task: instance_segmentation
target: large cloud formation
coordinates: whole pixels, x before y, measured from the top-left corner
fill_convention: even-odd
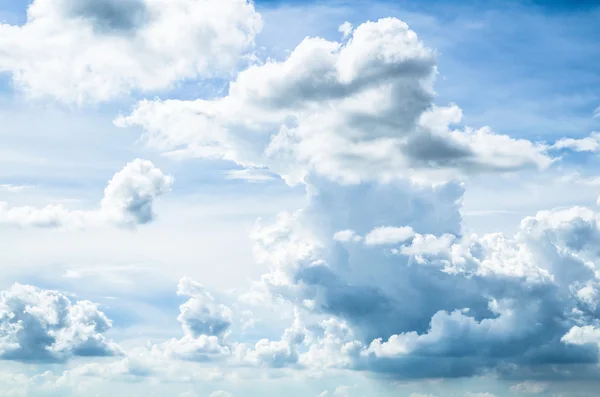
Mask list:
[[[232,72],[239,61],[239,57],[250,47],[262,23],[252,4],[244,0],[212,0],[206,1],[184,0],[36,0],[29,5],[26,24],[19,26],[0,24],[0,72],[11,72],[16,85],[32,97],[49,96],[68,103],[102,101],[135,91],[148,92],[170,88],[179,81]]]
[[[343,183],[357,183],[364,180],[386,181],[409,176],[446,178],[458,174],[486,171],[509,171],[529,167],[545,168],[552,163],[546,152],[547,146],[496,134],[486,127],[478,129],[451,127],[461,122],[461,110],[456,105],[436,106],[433,86],[437,72],[435,52],[425,46],[405,23],[393,17],[359,25],[342,43],[319,38],[305,38],[284,61],[270,61],[244,69],[230,85],[228,96],[214,100],[143,100],[131,114],[116,120],[118,126],[139,125],[146,129],[147,143],[174,156],[224,158],[249,167],[266,167],[293,183],[300,181],[308,173],[315,173]]]
[[[459,185],[452,183],[434,188],[408,184],[343,186],[312,178],[309,205],[296,213],[280,215],[274,224],[259,226],[254,235],[257,259],[272,267],[256,287],[279,299],[283,299],[304,311],[324,318],[297,361],[307,367],[332,367],[370,370],[404,378],[472,376],[493,372],[508,377],[574,377],[571,365],[578,365],[580,376],[593,376],[598,361],[600,273],[595,265],[599,261],[600,214],[588,208],[579,207],[541,212],[522,221],[519,232],[511,238],[498,233],[479,236],[461,234],[459,207],[462,191]],[[362,238],[383,231],[396,231],[396,244],[375,245]],[[354,237],[340,239],[339,230]]]
[[[579,364],[593,373],[597,360],[598,299],[600,277],[595,265],[599,258],[595,246],[600,235],[595,211],[585,208],[543,212],[523,220],[520,230],[513,238],[496,233],[482,236],[462,234],[460,210],[464,186],[454,178],[474,173],[514,171],[529,167],[543,169],[555,161],[549,154],[552,150],[590,150],[590,142],[562,140],[551,146],[496,134],[489,129],[453,128],[461,122],[461,109],[454,105],[444,107],[435,104],[436,53],[426,47],[404,22],[389,17],[352,28],[345,23],[343,41],[334,42],[319,38],[306,38],[282,61],[270,60],[242,71],[230,85],[227,96],[214,100],[157,100],[140,102],[131,114],[115,121],[118,126],[142,125],[148,143],[172,156],[228,159],[248,169],[266,168],[292,183],[306,183],[309,204],[294,213],[281,213],[274,223],[259,225],[253,235],[256,260],[270,267],[249,296],[261,295],[288,303],[296,312],[295,321],[278,340],[261,339],[253,346],[218,340],[236,364],[367,370],[402,378],[473,376],[493,372],[506,377],[571,377],[570,364]]]
[[[600,288],[599,213],[582,207],[542,212],[524,219],[517,235],[464,235],[460,210],[464,187],[454,177],[473,173],[514,171],[529,167],[543,169],[552,163],[551,150],[597,151],[592,140],[563,140],[549,146],[494,133],[488,128],[459,127],[462,113],[457,105],[440,106],[435,103],[436,56],[404,22],[388,17],[353,28],[345,23],[341,42],[308,37],[283,60],[254,65],[238,74],[225,97],[214,100],[144,100],[130,114],[114,121],[121,126],[142,125],[147,143],[173,156],[228,159],[246,168],[240,175],[259,169],[280,175],[290,183],[306,183],[307,205],[296,212],[280,214],[273,223],[259,224],[252,235],[256,260],[269,268],[248,295],[281,301],[295,312],[293,323],[276,340],[235,341],[233,309],[220,303],[200,284],[186,277],[179,282],[178,294],[190,298],[180,308],[179,320],[184,335],[151,347],[152,359],[177,359],[203,362],[217,360],[233,365],[374,371],[397,378],[418,378],[472,376],[492,372],[507,377],[547,378],[574,377],[571,365],[578,365],[578,376],[597,376],[600,312],[597,304]],[[100,12],[87,2],[65,8],[39,0],[31,6],[29,23],[22,27],[1,27],[14,38],[25,31],[45,28],[46,17],[61,9],[60,17],[82,30],[82,35],[126,52],[138,40],[147,45],[145,33],[179,12],[222,21],[205,9],[191,10],[191,2],[176,0],[163,13],[153,14],[154,1],[111,3]],[[4,223],[42,225],[85,223],[90,216],[118,224],[133,225],[152,220],[152,199],[168,190],[171,180],[146,162],[137,161],[115,176],[106,190],[99,210],[92,212],[61,211],[48,222],[45,209],[0,209]],[[174,67],[172,62],[190,43],[162,54],[160,46],[139,56],[160,56],[153,69],[112,76],[113,63],[88,69],[124,89],[164,87],[180,77],[197,76],[197,62]],[[68,99],[84,99],[89,86],[78,86],[66,93],[32,79],[34,67],[8,65],[4,53],[0,66],[15,73],[16,80],[30,89]],[[244,9],[253,24],[242,24],[239,43],[247,44],[258,22],[250,4],[231,0],[224,9]],[[120,92],[121,88],[96,94],[99,100]],[[123,58],[138,68],[135,50]],[[17,332],[8,320],[6,335]],[[70,58],[78,65],[88,59]],[[205,54],[194,46],[192,54]],[[113,7],[127,7],[125,14]],[[219,28],[230,29],[229,21]]]
[[[10,289],[0,292],[0,359],[30,362],[48,362],[63,361],[74,356],[108,356],[121,354],[121,350],[116,344],[105,338],[103,334],[111,328],[112,323],[94,303],[87,301],[72,302],[66,295],[56,291],[39,289],[29,285],[14,284]]]
[[[137,159],[129,163],[110,180],[104,191],[104,196],[98,209],[90,210],[73,210],[61,205],[49,205],[44,207],[20,206],[10,206],[5,202],[0,202],[0,225],[26,227],[73,228],[95,226],[106,224],[129,228],[148,223],[154,220],[153,203],[156,197],[163,195],[170,190],[174,178],[165,174],[148,160]]]

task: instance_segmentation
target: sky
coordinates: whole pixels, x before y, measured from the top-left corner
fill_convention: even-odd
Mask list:
[[[0,0],[0,396],[293,397],[594,397],[600,385],[600,156],[600,4],[596,1],[467,1],[133,0]]]

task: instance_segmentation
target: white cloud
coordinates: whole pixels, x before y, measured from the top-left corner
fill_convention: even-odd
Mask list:
[[[109,224],[121,227],[132,227],[154,221],[153,204],[155,198],[164,194],[170,190],[173,181],[171,177],[164,174],[150,162],[146,160],[137,159],[128,164],[120,171],[115,174],[105,189],[103,198],[98,209],[90,210],[74,210],[61,205],[48,205],[44,207],[20,206],[10,206],[5,202],[0,202],[0,225],[24,227],[69,228],[79,228]]]
[[[31,186],[27,185],[22,185],[4,184],[0,184],[0,191],[4,191],[10,193],[19,193],[27,189],[31,188]]]
[[[256,288],[316,316],[330,316],[329,320],[319,325],[306,325],[311,332],[299,354],[298,362],[305,368],[336,368],[370,370],[405,378],[472,376],[497,367],[507,372],[506,364],[512,364],[512,377],[530,371],[531,361],[545,363],[549,356],[569,355],[569,363],[587,363],[592,346],[565,345],[571,341],[581,344],[596,338],[595,328],[575,329],[599,314],[593,298],[600,292],[600,285],[593,264],[599,260],[597,246],[600,241],[600,215],[589,208],[578,207],[542,212],[523,220],[518,233],[511,238],[495,232],[481,236],[460,234],[460,185],[450,184],[434,187],[411,184],[362,184],[358,186],[346,186],[314,178],[308,190],[309,201],[306,207],[292,214],[281,214],[272,225],[259,225],[254,234],[256,259],[270,267]],[[358,244],[340,245],[330,238],[342,229],[345,239],[374,230],[382,224],[411,225],[412,233],[393,238],[394,242],[410,238],[410,242],[392,252]],[[434,364],[440,360],[449,364],[445,368]]]
[[[547,390],[547,384],[538,382],[527,381],[511,386],[511,391],[518,393],[534,394],[538,394],[542,393]]]
[[[370,246],[395,244],[407,241],[414,236],[414,232],[412,228],[407,226],[399,227],[384,226],[375,228],[365,236],[365,244]]]
[[[191,337],[197,337],[201,335],[218,336],[222,336],[228,330],[232,323],[232,312],[230,308],[224,305],[216,303],[214,298],[202,285],[187,277],[185,277],[180,280],[177,291],[178,295],[191,297],[188,301],[180,306],[180,313],[177,320],[182,324],[185,334]]]
[[[216,391],[212,393],[211,393],[209,397],[232,397],[232,394],[229,393],[221,390],[217,391]]]
[[[564,138],[557,141],[551,146],[551,149],[559,150],[562,149],[569,149],[578,152],[596,152],[600,151],[600,133],[595,132],[586,137],[578,139],[570,138]]]
[[[357,235],[355,231],[347,229],[346,230],[342,230],[335,233],[333,237],[335,241],[346,242],[357,242],[362,240],[361,236]]]
[[[487,392],[479,393],[478,393],[469,392],[465,394],[465,397],[496,397],[496,395]]]
[[[403,23],[393,18],[353,27],[347,23],[340,30],[348,40],[340,43],[314,38],[305,39],[284,62],[271,61],[248,68],[232,83],[227,97],[209,101],[142,101],[130,116],[118,119],[116,124],[145,126],[148,143],[172,155],[226,158],[248,168],[227,172],[227,178],[266,182],[272,172],[307,184],[308,204],[297,212],[280,214],[272,224],[258,224],[252,235],[256,260],[267,269],[251,293],[261,293],[296,313],[293,322],[277,340],[261,336],[262,328],[253,330],[252,340],[236,341],[237,306],[221,304],[204,286],[186,277],[181,279],[176,293],[189,299],[178,308],[183,336],[151,345],[138,357],[129,350],[126,357],[108,364],[89,363],[75,370],[76,374],[129,380],[160,372],[173,361],[218,362],[219,366],[309,369],[318,373],[328,367],[377,372],[396,378],[462,377],[482,374],[491,369],[514,377],[534,370],[531,363],[561,367],[554,357],[567,357],[570,363],[589,363],[589,343],[598,343],[598,328],[586,324],[600,315],[595,303],[600,292],[599,278],[594,264],[599,261],[600,217],[594,210],[582,207],[540,212],[524,219],[517,234],[463,235],[460,210],[464,187],[458,183],[418,183],[434,175],[443,178],[472,172],[514,170],[530,166],[543,168],[552,162],[545,145],[494,134],[488,128],[455,130],[450,127],[462,119],[458,106],[435,107],[432,83],[436,74],[435,57]],[[144,160],[135,160],[112,178],[97,211],[72,210],[61,206],[0,208],[0,221],[10,225],[67,227],[109,223],[128,227],[153,221],[152,200],[170,189],[172,179]],[[99,344],[114,353],[103,335],[110,323],[92,303],[66,304],[73,327],[52,328],[54,313],[66,310],[35,302],[41,310],[20,310],[49,329],[42,338],[55,354],[54,359],[83,354]],[[31,89],[66,100],[101,100],[122,91],[86,94],[87,86],[56,94],[54,88],[22,82]],[[20,333],[37,342],[38,334],[28,334],[12,322],[12,305],[3,318],[0,339],[6,350],[24,348],[15,344]],[[88,15],[76,23],[93,23],[95,29],[115,29],[116,19],[87,21]],[[512,391],[536,392],[541,384],[525,382]],[[123,90],[149,88],[143,75]],[[347,388],[339,387],[331,395],[348,395]],[[161,80],[166,86],[183,74]],[[392,250],[378,246],[405,243]],[[587,147],[569,141],[564,147]],[[222,390],[210,396],[231,396]],[[469,396],[494,397],[488,392]],[[338,244],[365,240],[363,244]]]
[[[32,97],[49,96],[68,103],[103,101],[135,91],[148,92],[172,88],[178,81],[233,72],[240,56],[250,47],[262,23],[252,4],[242,0],[174,0],[166,2],[158,0],[34,0],[27,9],[27,23],[21,26],[0,24],[0,72],[11,72],[16,85]]]
[[[112,323],[94,303],[87,301],[72,302],[66,295],[56,291],[39,289],[28,285],[15,284],[10,288],[0,293],[0,357],[6,360],[29,361],[37,362],[66,360],[74,356],[107,356],[120,354],[121,350],[116,344],[105,338],[104,333],[111,328]]]
[[[569,332],[562,337],[561,340],[566,343],[573,344],[581,345],[586,344],[600,344],[600,328],[593,326],[589,325],[581,326],[575,326],[569,330]]]
[[[214,298],[202,285],[187,277],[180,280],[177,290],[178,295],[189,297],[188,301],[181,305],[178,320],[182,325],[184,336],[179,339],[175,338],[153,347],[154,355],[193,361],[209,361],[222,359],[228,357],[231,352],[229,347],[224,344],[224,338],[232,323],[232,312],[230,308],[222,304],[216,303]]]
[[[263,366],[277,368],[294,365],[298,362],[299,358],[298,346],[305,342],[306,332],[300,319],[296,311],[293,324],[285,330],[279,341],[272,341],[266,338],[261,339],[253,346],[249,346],[243,343],[237,345],[234,352],[235,358],[238,363],[244,365]]]
[[[347,38],[352,32],[353,28],[352,24],[350,22],[346,21],[346,22],[339,26],[338,31],[343,34],[343,38]]]
[[[294,184],[312,173],[345,183],[356,183],[366,180],[388,181],[407,177],[445,179],[460,174],[487,171],[509,171],[529,167],[546,168],[553,160],[545,154],[546,146],[493,133],[489,128],[454,130],[450,126],[461,122],[462,112],[456,105],[442,107],[434,104],[433,84],[437,71],[434,51],[426,47],[405,23],[392,17],[359,25],[346,42],[340,43],[318,38],[305,38],[283,62],[272,61],[243,70],[231,84],[228,95],[215,100],[146,100],[139,102],[131,114],[114,120],[117,126],[142,126],[146,131],[144,137],[147,144],[172,156],[227,159],[247,167],[265,167]]]
[[[232,170],[225,172],[226,179],[237,180],[244,180],[253,183],[262,183],[270,181],[274,179],[273,175],[268,172],[268,171],[260,169],[246,168],[248,169]]]

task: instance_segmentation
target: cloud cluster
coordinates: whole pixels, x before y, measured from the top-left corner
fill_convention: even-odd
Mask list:
[[[384,373],[401,378],[474,376],[492,371],[507,377],[533,373],[541,377],[548,376],[547,368],[552,368],[553,373],[568,376],[570,364],[587,365],[592,371],[598,360],[598,334],[600,274],[595,265],[599,260],[600,214],[583,207],[541,212],[522,221],[519,232],[513,238],[496,233],[481,236],[461,234],[459,209],[462,192],[460,186],[452,183],[433,188],[407,184],[342,186],[313,178],[308,206],[294,214],[281,214],[274,224],[259,226],[253,236],[257,260],[271,266],[256,288],[277,299],[283,299],[307,313],[326,318],[316,329],[322,330],[307,338],[297,361],[304,367],[361,369]],[[371,245],[361,235],[371,236]]]
[[[10,288],[0,293],[0,359],[29,362],[62,361],[75,356],[109,356],[121,354],[121,349],[115,344],[102,335],[111,328],[111,322],[94,303],[87,301],[72,302],[69,298],[60,292],[40,289],[26,285],[15,284]]]
[[[554,160],[549,153],[554,150],[598,151],[598,137],[559,140],[552,146],[497,134],[486,127],[476,129],[460,126],[462,114],[457,105],[441,106],[435,103],[436,56],[405,23],[391,17],[353,27],[348,22],[340,27],[343,37],[339,42],[307,37],[283,60],[254,64],[238,74],[225,97],[212,100],[142,100],[130,115],[115,119],[117,126],[143,126],[147,143],[171,156],[227,159],[242,167],[226,174],[228,178],[263,182],[278,174],[291,184],[306,183],[308,205],[295,212],[281,213],[272,224],[258,224],[252,236],[256,261],[269,267],[250,293],[285,304],[295,311],[294,320],[279,338],[235,341],[234,309],[221,303],[200,284],[188,278],[181,279],[176,293],[189,299],[178,308],[183,336],[152,345],[139,360],[132,354],[107,366],[89,365],[80,371],[103,376],[148,376],[166,360],[215,361],[234,366],[323,369],[338,368],[376,372],[396,378],[421,378],[471,376],[492,372],[508,377],[572,376],[568,365],[577,364],[595,371],[600,343],[600,270],[600,213],[581,207],[541,212],[523,220],[517,235],[488,234],[481,236],[463,234],[460,211],[464,186],[453,178],[458,175],[548,167]],[[135,90],[148,91],[164,89],[181,80],[232,70],[260,27],[260,17],[246,0],[144,0],[60,1],[36,0],[31,4],[25,26],[0,25],[0,71],[10,71],[16,83],[33,96],[51,95],[65,102],[103,101]],[[60,293],[16,285],[3,293],[0,308],[0,358],[20,360],[63,360],[72,356],[115,355],[120,349],[103,336],[111,322],[90,301],[73,303]],[[0,203],[0,224],[43,227],[78,227],[103,224],[131,227],[153,221],[153,200],[169,190],[173,180],[147,161],[135,160],[115,175],[106,188],[98,210],[74,210],[61,206],[13,207]],[[513,391],[530,392],[538,387],[524,382]]]
[[[486,127],[478,129],[456,129],[451,126],[461,123],[462,111],[455,105],[444,107],[435,105],[433,86],[437,72],[435,52],[424,45],[413,31],[403,22],[393,17],[364,23],[352,30],[346,25],[346,37],[341,43],[320,38],[306,38],[282,61],[271,60],[242,70],[230,84],[228,95],[214,100],[142,100],[129,116],[120,117],[114,122],[119,126],[142,126],[146,131],[145,138],[149,145],[177,157],[225,158],[245,167],[264,167],[282,176],[290,183],[299,182],[310,172],[343,183],[357,183],[367,180],[387,181],[407,177],[447,178],[459,174],[487,171],[510,171],[527,167],[546,168],[553,161],[546,153],[547,146],[496,134]]]
[[[260,16],[255,10],[253,4],[243,0],[174,0],[165,2],[161,0],[35,0],[28,7],[26,24],[19,26],[0,24],[0,72],[11,72],[14,83],[32,97],[49,96],[68,103],[79,102],[105,101],[135,91],[150,92],[169,88],[179,81],[232,72],[239,61],[239,56],[249,49],[262,24]]]
[[[153,205],[155,198],[164,194],[170,190],[173,181],[172,177],[165,175],[149,161],[137,159],[128,164],[120,171],[115,174],[105,189],[103,198],[98,209],[90,210],[74,210],[61,205],[48,205],[44,207],[20,206],[10,206],[5,202],[0,202],[0,225],[25,227],[68,228],[77,228],[107,224],[129,228],[148,223],[154,220]]]

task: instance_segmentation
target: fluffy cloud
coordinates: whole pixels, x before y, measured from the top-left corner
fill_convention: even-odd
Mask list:
[[[259,225],[253,235],[256,258],[271,267],[256,288],[291,304],[312,315],[327,318],[318,325],[305,326],[312,332],[299,350],[298,363],[307,368],[345,368],[375,371],[402,378],[469,376],[495,371],[502,376],[514,377],[525,373],[543,377],[544,368],[553,367],[555,371],[566,371],[570,363],[593,366],[597,361],[597,330],[584,324],[594,324],[600,314],[596,303],[600,284],[599,272],[595,268],[599,253],[596,247],[600,239],[599,214],[590,209],[581,207],[541,212],[522,221],[519,232],[512,238],[496,233],[481,236],[461,234],[460,213],[461,186],[454,183],[432,187],[409,183],[342,185],[311,177],[308,206],[295,213],[281,214],[272,225]],[[396,246],[393,250],[364,244],[346,244],[358,235],[367,235],[374,230],[402,230],[403,225],[411,225],[411,232],[387,241]]]
[[[562,341],[566,343],[581,345],[588,344],[600,344],[600,328],[590,325],[581,326],[575,326],[569,330],[569,332],[562,337]]]
[[[10,206],[5,202],[0,202],[0,225],[28,227],[64,228],[94,226],[105,224],[110,224],[121,227],[132,227],[154,221],[153,204],[155,198],[162,195],[170,190],[172,183],[172,178],[164,174],[150,162],[146,160],[136,159],[128,164],[120,171],[115,174],[105,189],[103,198],[98,209],[92,210],[75,210],[67,208],[62,205],[49,205],[41,208],[29,206]]]
[[[35,362],[50,361],[62,361],[74,356],[107,356],[120,354],[120,348],[102,335],[111,328],[111,321],[98,308],[94,303],[87,301],[72,302],[69,298],[60,292],[40,289],[32,286],[16,284],[7,290],[0,292],[0,358],[6,360],[31,361]]]
[[[252,45],[254,37],[261,27],[261,17],[247,0],[211,0],[207,1],[185,0],[163,1],[159,0],[36,0],[29,5],[26,24],[19,26],[0,24],[0,72],[11,72],[16,85],[32,97],[50,96],[65,102],[106,101],[116,96],[136,91],[154,91],[169,88],[179,81],[230,72],[234,70],[240,56]]]
[[[403,226],[405,227],[398,227],[382,226],[374,229],[365,236],[365,245],[387,245],[400,243],[410,239],[414,236],[414,232],[411,227]]]
[[[187,277],[180,279],[177,291],[178,295],[189,297],[188,301],[181,305],[178,320],[181,324],[185,335],[179,339],[172,339],[162,344],[153,347],[155,355],[194,361],[207,361],[221,359],[230,355],[230,348],[223,343],[224,338],[232,323],[232,312],[230,308],[224,305],[216,303],[214,298],[202,285]]]
[[[214,100],[145,100],[139,103],[131,114],[115,121],[118,126],[140,125],[146,130],[145,139],[149,145],[178,157],[198,157],[227,159],[247,167],[265,167],[282,176],[290,183],[295,183],[312,173],[345,183],[356,183],[366,180],[387,181],[407,177],[446,179],[457,174],[485,171],[509,171],[529,167],[546,168],[552,161],[545,152],[546,146],[493,133],[489,128],[457,130],[450,127],[461,122],[462,112],[456,105],[441,107],[434,104],[433,85],[437,72],[435,55],[403,21],[392,18],[362,24],[353,30],[346,25],[348,37],[339,43],[319,38],[305,38],[284,61],[272,61],[252,66],[240,73],[230,85],[228,96]]]
[[[346,242],[357,242],[362,240],[362,237],[357,235],[355,231],[348,229],[344,230],[342,230],[335,233],[333,237],[335,241]]]
[[[562,149],[568,149],[573,150],[579,152],[596,152],[600,151],[600,133],[595,132],[586,137],[578,139],[570,138],[564,138],[557,141],[551,146],[551,149],[559,150]]]
[[[337,368],[375,372],[397,378],[458,377],[494,372],[504,377],[547,376],[546,368],[563,375],[570,364],[594,367],[597,362],[600,277],[597,267],[600,240],[599,215],[592,209],[580,207],[542,212],[524,219],[517,234],[463,235],[460,212],[464,185],[450,179],[459,174],[550,166],[549,149],[595,150],[593,143],[564,139],[552,147],[493,133],[490,129],[453,128],[461,121],[460,107],[435,105],[433,85],[437,71],[435,56],[402,21],[390,18],[353,27],[346,23],[340,30],[344,37],[340,42],[308,37],[284,61],[271,61],[243,70],[231,84],[227,96],[214,100],[141,101],[132,113],[115,121],[120,126],[141,125],[148,143],[172,156],[230,159],[244,168],[227,173],[229,178],[259,181],[274,173],[292,183],[305,182],[309,204],[296,212],[280,214],[273,223],[259,223],[252,235],[256,260],[269,268],[252,290],[296,310],[294,320],[279,338],[234,342],[234,313],[195,281],[183,277],[176,292],[189,299],[178,309],[183,336],[151,346],[144,360],[218,361],[229,365],[320,369]],[[86,50],[66,58],[98,79],[85,78],[86,82],[102,81],[103,91],[76,81],[62,92],[45,79],[53,63],[13,65],[10,53],[0,54],[0,69],[15,71],[15,80],[34,94],[51,94],[63,100],[100,100],[134,89],[158,89],[186,77],[191,77],[234,62],[229,58],[211,62],[215,54],[196,48],[205,44],[193,29],[173,29],[173,36],[160,36],[178,43],[166,51],[148,44],[146,32],[159,26],[169,31],[176,18],[208,18],[237,39],[224,45],[222,31],[207,31],[214,41],[208,49],[234,48],[236,54],[247,45],[259,23],[251,5],[241,1],[224,2],[223,8],[206,8],[214,2],[173,1],[160,12],[151,12],[159,0],[113,3],[97,8],[93,4],[37,1],[30,7],[28,24],[21,27],[1,26],[9,39],[54,26],[81,27],[81,40],[95,40],[127,54],[117,59],[132,67],[112,76],[112,64],[89,67]],[[0,223],[27,226],[64,226],[106,223],[128,226],[151,222],[153,199],[168,190],[172,181],[149,163],[138,159],[114,176],[97,211],[78,211],[61,208],[0,207]],[[20,351],[19,334],[54,358],[110,351],[92,304],[76,303],[74,327],[47,328],[40,341],[26,333],[10,313],[3,317],[1,341],[7,352]],[[86,366],[86,372],[100,374],[147,374],[147,367],[129,356],[107,367]],[[45,310],[29,314],[29,304],[24,312],[41,324],[54,324]],[[225,17],[242,9],[252,26]],[[152,71],[137,63],[140,56],[154,61]],[[129,40],[143,43],[136,51],[128,51]],[[170,62],[183,52],[181,65]],[[65,45],[77,49],[66,34]]]
[[[200,335],[221,336],[228,330],[232,323],[232,314],[231,309],[224,305],[215,303],[214,297],[204,289],[202,285],[187,277],[183,277],[179,283],[177,293],[178,295],[191,297],[188,301],[180,306],[180,314],[178,318],[186,334],[195,337]]]
[[[280,341],[271,341],[266,338],[259,340],[252,348],[242,343],[237,345],[235,349],[235,359],[239,364],[244,365],[263,366],[277,368],[296,364],[299,359],[299,354],[298,347],[305,341],[306,331],[296,311],[293,324],[285,330]]]
[[[589,141],[561,140],[550,146],[496,134],[489,129],[454,128],[462,118],[460,107],[435,105],[436,57],[403,22],[391,17],[353,27],[349,23],[340,28],[344,38],[339,42],[307,37],[284,60],[255,65],[238,74],[225,97],[213,100],[141,101],[130,115],[114,120],[118,126],[142,125],[147,143],[171,156],[228,159],[250,170],[267,169],[292,183],[303,182],[307,185],[308,204],[296,212],[280,214],[272,224],[259,223],[252,235],[256,260],[269,268],[251,291],[295,307],[298,316],[279,340],[261,339],[256,344],[228,343],[224,335],[208,331],[203,320],[216,325],[222,318],[218,310],[190,311],[190,318],[200,319],[203,331],[186,337],[229,355],[229,362],[239,365],[308,368],[339,368],[372,371],[399,378],[458,377],[495,372],[504,377],[542,376],[547,367],[564,374],[570,364],[592,365],[597,362],[597,344],[592,343],[596,328],[589,328],[600,316],[597,305],[600,281],[596,267],[600,237],[596,211],[582,207],[542,212],[524,219],[517,234],[462,235],[460,208],[464,187],[453,176],[492,171],[511,171],[529,167],[544,168],[553,163],[548,151],[560,149],[595,150]],[[306,313],[309,324],[299,320]]]

